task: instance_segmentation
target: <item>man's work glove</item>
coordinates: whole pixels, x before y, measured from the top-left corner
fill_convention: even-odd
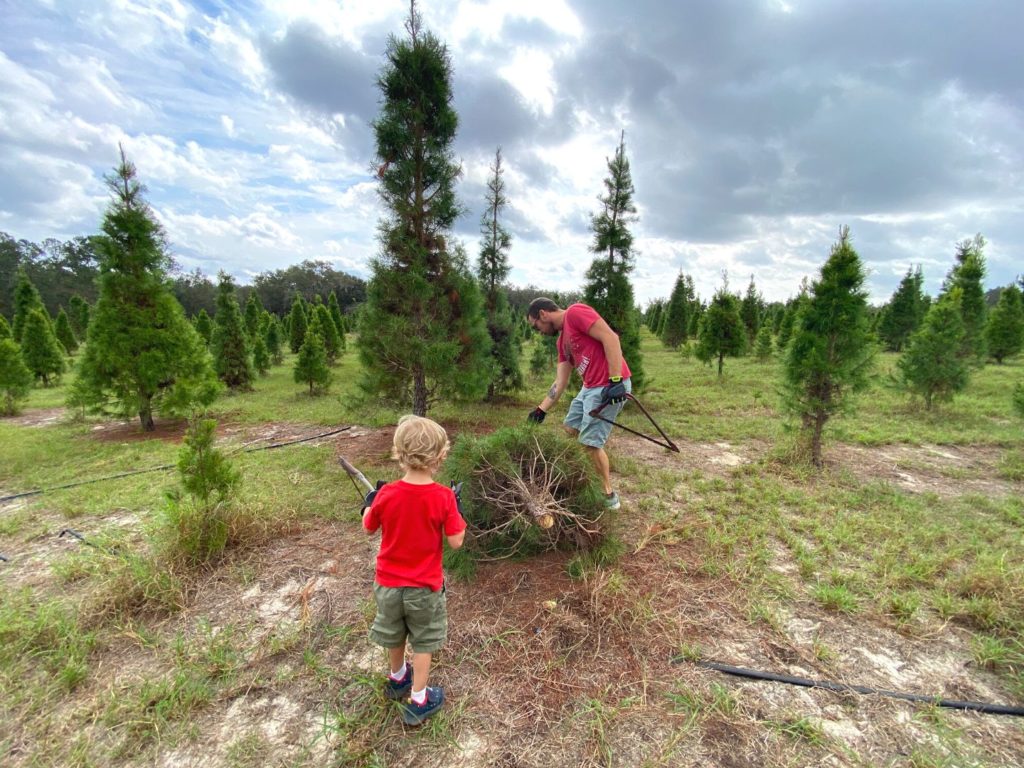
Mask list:
[[[370,508],[378,492],[387,482],[378,479],[375,489],[367,493],[365,497],[361,513],[365,514],[366,510]]]
[[[543,422],[547,413],[538,406],[529,413],[527,418],[529,422],[538,424]]]
[[[608,405],[624,402],[627,398],[627,392],[621,376],[610,377],[606,386],[602,389],[599,409],[603,408]]]

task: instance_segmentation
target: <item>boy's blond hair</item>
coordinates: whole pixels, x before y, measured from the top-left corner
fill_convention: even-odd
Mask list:
[[[450,445],[446,432],[439,424],[427,418],[413,415],[406,415],[399,420],[393,441],[392,458],[398,461],[404,469],[425,470],[434,471],[440,466],[449,451]]]

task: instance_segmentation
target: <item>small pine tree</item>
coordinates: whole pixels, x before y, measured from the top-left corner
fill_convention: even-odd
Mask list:
[[[1024,381],[1018,381],[1014,388],[1012,399],[1012,404],[1017,415],[1024,419]]]
[[[676,279],[673,289],[665,309],[663,323],[660,330],[660,335],[663,343],[670,348],[675,349],[687,340],[688,332],[689,311],[692,297],[688,293],[684,274],[680,272]]]
[[[877,334],[889,351],[901,352],[911,334],[916,331],[923,319],[927,306],[923,292],[923,274],[920,265],[914,268],[909,269],[878,320]]]
[[[866,388],[876,349],[869,325],[867,293],[863,288],[865,273],[861,260],[851,245],[849,227],[840,228],[840,237],[821,271],[820,279],[814,282],[805,305],[797,314],[792,338],[788,346],[784,369],[784,406],[800,418],[803,431],[809,442],[811,460],[815,466],[821,466],[822,432],[826,422],[850,403],[851,394]]]
[[[739,300],[728,291],[728,283],[726,278],[722,287],[716,292],[701,321],[698,332],[698,343],[695,351],[698,359],[708,364],[717,357],[717,365],[718,377],[722,376],[725,356],[739,356],[746,348],[745,328],[739,313]]]
[[[741,303],[740,314],[746,328],[748,347],[753,347],[761,326],[761,320],[764,309],[764,301],[755,284],[754,276],[751,275],[750,283]]]
[[[31,281],[23,266],[18,266],[14,297],[14,312],[12,328],[13,336],[16,342],[21,343],[22,339],[24,326],[31,311],[36,310],[41,311],[49,324],[49,316],[46,311],[39,292]]]
[[[290,349],[293,354],[298,352],[302,346],[308,325],[308,321],[306,304],[300,294],[296,293],[294,298],[289,316]]]
[[[765,323],[759,328],[755,343],[755,354],[758,362],[765,363],[772,357],[773,345],[771,327],[770,323]]]
[[[63,307],[60,307],[54,327],[54,333],[68,355],[72,354],[78,349],[78,342],[73,332],[68,316]]]
[[[10,326],[5,318],[0,314],[0,340],[7,339],[13,339],[13,333]]]
[[[977,234],[973,239],[961,241],[957,244],[956,263],[947,276],[942,289],[943,295],[953,290],[959,290],[958,304],[964,326],[964,336],[961,347],[960,354],[974,365],[982,365],[987,357],[984,330],[987,311],[983,283],[986,272],[986,264],[983,252],[985,241],[981,234]]]
[[[283,363],[283,357],[282,328],[280,323],[277,318],[272,316],[272,317],[266,328],[265,343],[272,365],[279,365]]]
[[[48,318],[41,309],[33,309],[28,312],[23,322],[21,351],[26,365],[36,379],[41,379],[44,387],[49,386],[51,377],[58,377],[65,371],[64,351],[56,337]]]
[[[2,415],[15,415],[19,401],[27,397],[33,381],[33,375],[25,363],[19,347],[12,338],[0,338],[0,393],[3,399],[0,403]]]
[[[106,179],[113,198],[103,218],[103,235],[95,238],[100,265],[99,296],[89,327],[88,338],[73,388],[74,404],[101,410],[113,400],[123,414],[137,413],[144,431],[154,430],[153,412],[156,407],[167,413],[181,413],[211,402],[220,390],[205,346],[167,286],[167,270],[170,264],[163,231],[143,198],[144,187],[137,181],[135,166],[126,159],[122,150],[120,166]]]
[[[310,327],[307,331],[293,370],[293,375],[295,382],[308,384],[310,396],[328,390],[332,379],[332,375],[328,366],[327,355],[323,339],[314,327]]]
[[[217,375],[227,386],[234,390],[250,390],[254,376],[249,341],[245,331],[243,318],[237,301],[234,284],[230,276],[222,271],[219,276],[217,307],[212,338],[212,347]]]
[[[911,336],[906,350],[897,362],[898,382],[909,392],[923,397],[926,410],[931,410],[935,402],[950,402],[954,395],[966,387],[969,379],[969,362],[960,353],[965,333],[962,314],[958,305],[959,291],[954,290],[944,294],[930,308],[920,329]]]
[[[337,328],[328,308],[321,303],[314,306],[314,318],[317,325],[317,330],[324,342],[328,364],[333,366],[341,351],[341,343]],[[312,322],[310,328],[314,327]]]
[[[1002,290],[997,305],[990,314],[985,330],[985,336],[989,355],[996,359],[998,364],[1002,364],[1003,360],[1019,353],[1024,345],[1024,305],[1021,292],[1014,283]]]
[[[180,498],[179,494],[169,494],[165,515],[164,540],[169,557],[182,559],[189,565],[196,566],[216,559],[226,549],[231,533],[231,524],[226,508],[230,495],[240,482],[240,474],[232,467],[227,459],[213,444],[216,421],[192,417],[177,463],[180,479],[189,499]]]
[[[207,346],[211,344],[213,333],[213,322],[204,308],[201,308],[195,318],[193,323],[197,332],[202,338]]]
[[[80,296],[76,294],[70,298],[69,305],[69,319],[76,338],[83,342],[86,339],[89,322],[89,304]]]

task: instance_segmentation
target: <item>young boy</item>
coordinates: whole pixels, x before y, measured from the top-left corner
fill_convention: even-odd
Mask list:
[[[392,457],[398,461],[405,474],[401,480],[388,483],[366,495],[363,513],[363,527],[370,535],[380,528],[383,534],[377,559],[374,589],[377,613],[370,631],[370,640],[388,649],[390,669],[384,693],[395,701],[410,697],[403,705],[402,718],[407,725],[418,725],[436,713],[445,701],[442,687],[427,687],[432,654],[444,645],[447,632],[447,617],[442,568],[443,536],[452,548],[462,547],[466,529],[454,491],[432,480],[448,452],[449,443],[444,429],[430,419],[409,415],[401,418],[394,436]],[[411,670],[405,659],[406,640],[413,650]]]

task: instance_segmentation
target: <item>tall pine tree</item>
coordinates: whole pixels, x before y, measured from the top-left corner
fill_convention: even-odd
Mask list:
[[[138,414],[143,430],[154,430],[154,408],[172,414],[185,412],[197,404],[209,404],[220,390],[205,345],[170,290],[166,272],[170,265],[162,229],[143,198],[144,188],[138,181],[135,165],[127,160],[122,149],[120,165],[106,180],[113,197],[102,222],[103,234],[95,239],[100,263],[99,296],[88,330],[87,342],[73,390],[75,402],[101,411],[111,400],[123,415]]]
[[[332,290],[329,295],[328,304],[328,308],[331,318],[335,325],[338,334],[339,354],[346,352],[346,326],[335,291]]]
[[[63,347],[67,354],[71,355],[78,349],[78,341],[72,329],[69,318],[63,307],[60,307],[54,326],[54,331],[57,338]]]
[[[509,275],[508,252],[511,245],[511,236],[500,222],[500,217],[507,200],[505,196],[501,149],[496,150],[494,163],[491,167],[486,198],[487,207],[481,218],[481,247],[478,263],[478,275],[483,292],[486,321],[492,344],[491,351],[492,371],[487,391],[487,399],[491,399],[497,394],[522,389],[523,380],[519,364],[521,338],[503,284]]]
[[[452,105],[452,68],[447,48],[432,34],[424,31],[414,2],[406,23],[407,38],[389,37],[384,67],[377,81],[382,95],[381,113],[374,124],[380,181],[379,190],[386,213],[379,226],[381,251],[371,262],[372,275],[360,319],[358,343],[364,370],[363,390],[393,400],[421,417],[438,398],[479,397],[487,389],[489,344],[479,291],[461,252],[448,246],[448,236],[461,210],[455,196],[455,182],[461,172],[452,150],[459,118]]]
[[[634,266],[634,257],[632,251],[633,237],[628,226],[636,221],[636,208],[633,202],[634,187],[626,151],[623,131],[614,157],[607,160],[608,175],[604,180],[605,194],[598,197],[603,209],[591,218],[591,229],[595,236],[590,250],[597,255],[586,275],[587,281],[584,288],[584,302],[593,307],[619,336],[624,358],[630,368],[633,390],[642,391],[645,376],[640,348],[639,314],[635,306],[633,287],[628,277]]]
[[[251,289],[245,305],[244,320],[245,331],[250,342],[250,346],[254,342],[258,334],[260,319],[263,311],[263,307],[256,291]]]
[[[865,276],[864,267],[850,240],[849,227],[840,228],[840,241],[833,245],[829,258],[822,268],[820,279],[814,282],[805,306],[797,313],[792,338],[788,346],[784,367],[784,406],[799,417],[814,466],[821,466],[822,432],[826,422],[850,402],[850,395],[866,387],[875,352],[875,347],[869,325],[867,294],[863,287]]]

